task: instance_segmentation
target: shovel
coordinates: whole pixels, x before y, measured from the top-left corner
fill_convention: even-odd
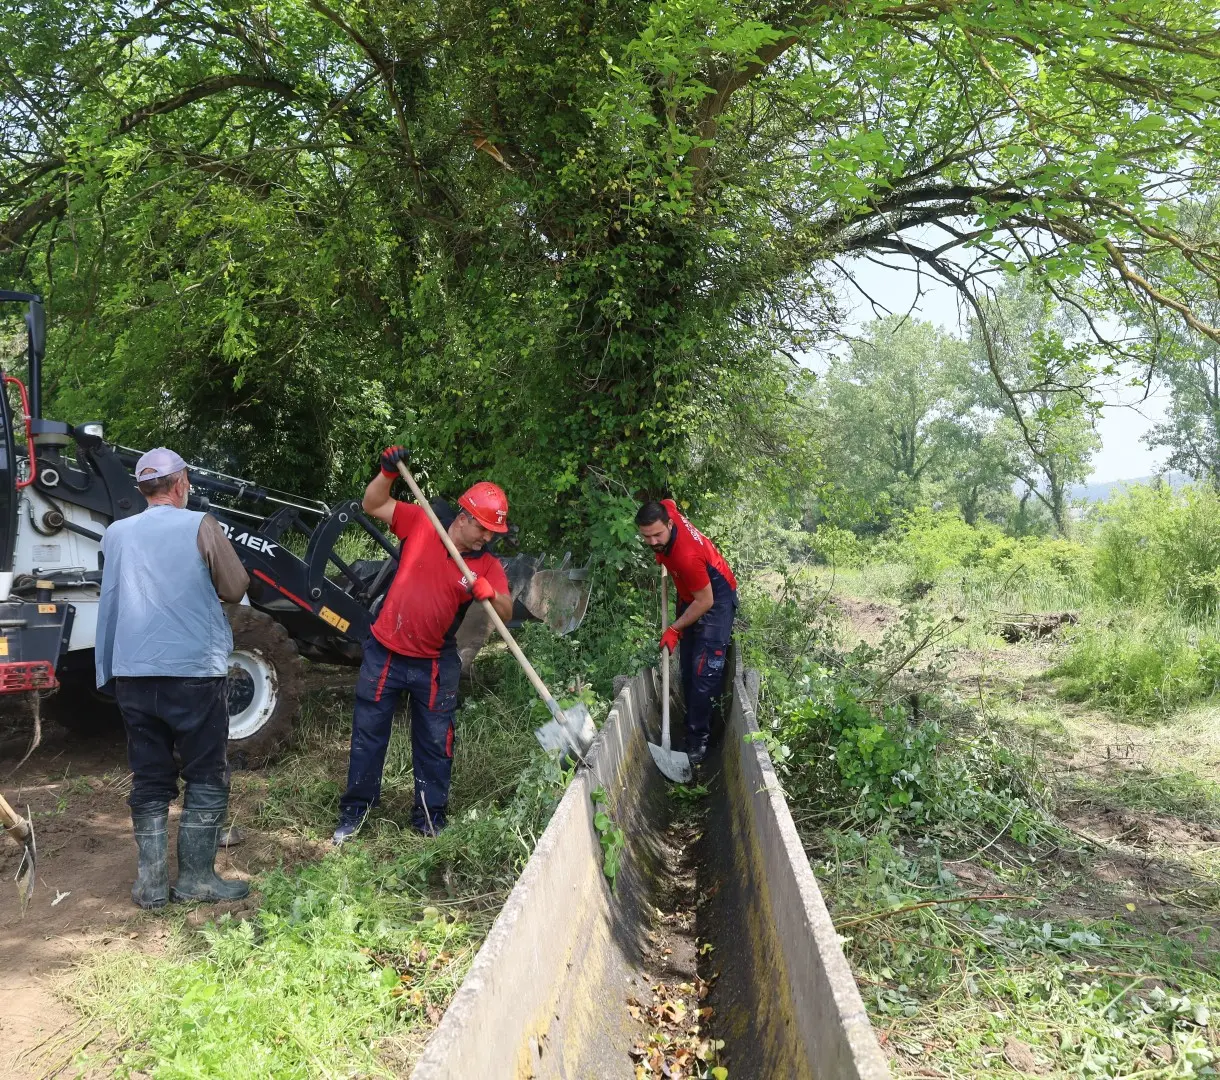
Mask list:
[[[524,654],[490,601],[481,601],[489,618],[522,668],[535,690],[551,712],[553,719],[534,733],[544,749],[572,753],[583,764],[588,764],[584,756],[596,735],[596,728],[586,706],[580,703],[565,710],[561,709]],[[400,461],[397,469],[410,489],[418,505],[423,509],[447,550],[470,585],[474,582],[475,576],[470,570],[446,530],[425,498],[406,465]]]
[[[668,779],[678,783],[688,783],[692,778],[692,772],[687,753],[671,750],[670,721],[670,665],[671,655],[668,649],[662,649],[662,721],[661,746],[648,742],[649,749],[660,772]],[[667,569],[662,565],[661,577],[662,630],[668,629],[669,621],[668,614]]]
[[[34,887],[37,853],[32,820],[21,817],[0,795],[0,824],[12,839],[23,846],[23,855],[15,878],[23,912],[32,895]]]

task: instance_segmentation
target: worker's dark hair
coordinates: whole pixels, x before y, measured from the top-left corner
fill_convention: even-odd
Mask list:
[[[656,500],[649,500],[640,507],[635,517],[635,522],[637,526],[649,525],[659,522],[669,523],[670,519],[668,511],[662,503]]]
[[[185,474],[186,470],[181,470],[168,475],[144,481],[137,484],[139,490],[146,498],[155,496],[171,490],[179,477]]]

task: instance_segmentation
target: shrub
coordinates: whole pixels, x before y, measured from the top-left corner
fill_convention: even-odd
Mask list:
[[[1208,487],[1189,487],[1176,492],[1164,484],[1135,486],[1108,505],[1099,532],[1093,575],[1099,593],[1110,599],[1127,603],[1152,602],[1175,607],[1192,616],[1210,615],[1220,609],[1220,496]]]
[[[1065,659],[1048,674],[1065,679],[1060,691],[1070,700],[1090,700],[1136,715],[1164,715],[1181,706],[1215,695],[1220,688],[1220,640],[1208,634],[1200,634],[1166,620],[1159,620],[1150,625],[1125,623],[1107,628],[1079,630]]]
[[[922,821],[924,809],[923,790],[941,734],[939,725],[934,719],[913,722],[908,710],[896,702],[877,708],[862,700],[858,691],[821,666],[809,664],[796,685],[797,695],[782,707],[773,749],[790,795],[803,802],[816,792],[838,791],[856,803],[865,818],[874,819],[885,813],[902,813]]]
[[[934,582],[950,569],[975,565],[990,541],[1000,536],[999,530],[988,524],[972,527],[955,511],[938,511],[922,506],[910,512],[884,537],[878,552],[884,559],[907,565],[916,579]]]
[[[811,540],[811,547],[818,561],[842,567],[851,567],[860,565],[864,561],[867,554],[867,544],[850,531],[824,522],[818,527]]]
[[[969,592],[1002,590],[1027,591],[1030,587],[1076,593],[1090,587],[1092,564],[1090,548],[1063,538],[1011,537],[988,522],[970,526],[955,512],[919,508],[906,516],[878,545],[878,554],[885,560],[908,568],[902,592],[917,592],[915,583],[931,584],[955,576]]]

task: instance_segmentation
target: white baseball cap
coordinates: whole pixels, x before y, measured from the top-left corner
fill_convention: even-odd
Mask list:
[[[181,456],[168,448],[160,447],[146,452],[138,459],[135,470],[135,476],[138,483],[156,479],[172,475],[187,468],[187,464]]]

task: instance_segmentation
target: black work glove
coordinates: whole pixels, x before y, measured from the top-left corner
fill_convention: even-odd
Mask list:
[[[398,462],[409,463],[409,453],[405,448],[395,445],[384,450],[380,458],[380,466],[382,474],[388,478],[396,478],[400,475],[397,468]]]

